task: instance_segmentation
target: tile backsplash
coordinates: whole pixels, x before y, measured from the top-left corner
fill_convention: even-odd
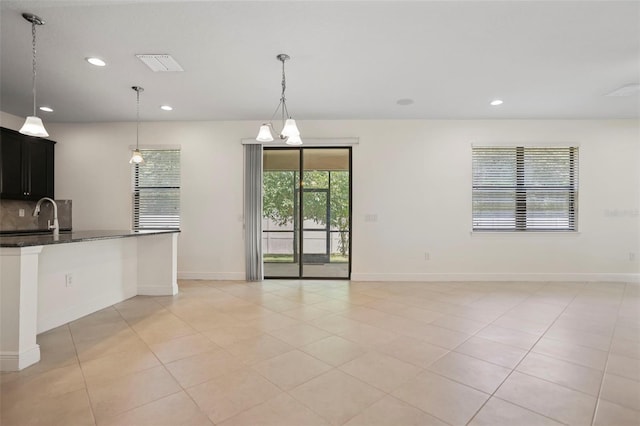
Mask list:
[[[51,203],[45,201],[41,206],[41,211],[38,217],[34,217],[33,212],[37,202],[35,201],[11,200],[0,200],[0,232],[47,230],[47,221],[53,219],[53,207]],[[61,230],[72,230],[72,200],[55,200],[58,207],[58,215],[59,225]],[[24,216],[20,216],[20,209],[24,210]]]

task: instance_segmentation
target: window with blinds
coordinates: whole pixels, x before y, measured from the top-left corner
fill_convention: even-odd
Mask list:
[[[178,229],[180,225],[180,149],[140,149],[145,162],[135,165],[133,173],[133,228],[138,230],[147,229]]]
[[[473,188],[472,217],[473,231],[575,231],[577,223],[578,165],[578,147],[472,147],[472,182]]]

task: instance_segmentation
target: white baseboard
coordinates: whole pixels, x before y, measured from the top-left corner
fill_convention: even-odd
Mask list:
[[[634,273],[403,273],[352,273],[351,278],[352,281],[399,281],[411,282],[458,281],[513,281],[520,282],[524,281],[549,282],[621,282],[636,283],[640,282],[640,274]]]
[[[182,272],[178,271],[178,279],[189,280],[205,280],[238,281],[244,281],[246,276],[244,272]]]
[[[11,352],[0,352],[0,371],[18,371],[23,369],[40,361],[40,347],[36,343],[35,347],[21,353]]]

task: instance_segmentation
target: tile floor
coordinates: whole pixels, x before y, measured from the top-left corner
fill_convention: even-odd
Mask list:
[[[0,374],[1,398],[0,423],[4,426],[21,425],[151,425],[267,425],[280,426],[347,425],[588,425],[619,426],[640,424],[640,285],[617,283],[376,283],[272,280],[261,283],[182,281],[180,294],[174,297],[136,297],[38,336],[43,361],[21,372]]]

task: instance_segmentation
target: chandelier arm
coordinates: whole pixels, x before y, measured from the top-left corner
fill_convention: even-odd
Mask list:
[[[279,103],[273,113],[269,121],[269,123],[270,125],[272,121],[278,112],[279,108],[280,109],[283,102],[282,99],[279,102]]]

